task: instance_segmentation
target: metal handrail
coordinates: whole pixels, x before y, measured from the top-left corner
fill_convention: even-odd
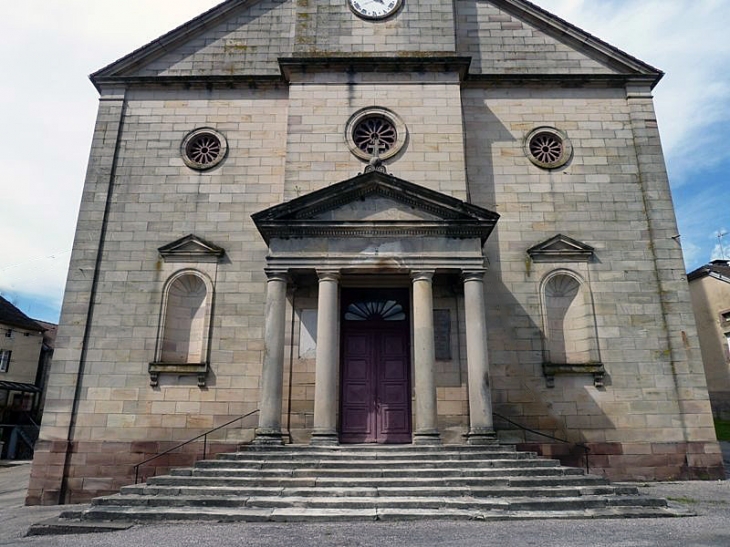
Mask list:
[[[590,452],[590,448],[586,445],[582,443],[578,443],[559,438],[524,426],[510,419],[493,411],[493,415],[525,431],[547,438],[567,444],[571,444],[584,450],[585,466],[587,473],[590,473],[588,453]]]
[[[141,466],[191,443],[203,437],[203,459],[205,459],[207,455],[207,437],[208,435],[259,412],[259,408],[248,413],[238,417],[226,423],[208,431],[163,452],[157,454],[139,463],[134,466],[135,474],[135,484],[138,484],[139,474],[139,470]]]

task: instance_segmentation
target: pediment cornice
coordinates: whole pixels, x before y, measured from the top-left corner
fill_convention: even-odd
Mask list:
[[[447,195],[381,172],[373,171],[352,178],[275,206],[252,215],[252,219],[267,243],[273,238],[295,238],[318,237],[334,238],[349,237],[404,237],[433,236],[459,238],[480,238],[483,243],[492,231],[499,217],[496,213]],[[385,198],[404,207],[425,213],[430,217],[414,220],[391,219],[323,218],[328,212],[375,198]]]
[[[225,254],[225,249],[206,241],[193,234],[190,234],[163,246],[158,248],[159,254],[165,262],[218,262]]]
[[[528,249],[527,252],[534,261],[539,262],[563,262],[567,261],[576,262],[588,262],[594,254],[594,248],[586,244],[562,234],[557,234],[549,239],[538,244]]]

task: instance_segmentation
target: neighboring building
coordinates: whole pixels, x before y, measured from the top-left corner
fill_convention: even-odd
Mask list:
[[[4,298],[0,296],[0,444],[0,459],[6,457],[13,459],[20,456],[28,456],[32,454],[32,449],[38,433],[37,424],[40,420],[39,412],[42,392],[42,378],[39,374],[46,359],[44,349],[44,327],[30,318]]]
[[[591,447],[591,470],[616,478],[722,477],[723,472],[702,366],[651,93],[663,73],[523,0],[373,1],[362,0],[230,0],[92,75],[101,97],[39,443],[27,502],[84,501],[132,481],[134,463],[258,407],[258,418],[217,433],[215,450],[235,450],[240,443],[486,443],[495,440],[493,415]],[[497,433],[552,455],[554,446],[511,426]]]
[[[730,263],[726,260],[715,260],[710,263],[695,270],[688,275],[692,303],[697,325],[701,350],[713,413],[717,419],[730,420]]]

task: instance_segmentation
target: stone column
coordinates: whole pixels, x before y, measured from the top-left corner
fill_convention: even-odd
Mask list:
[[[433,272],[412,272],[413,292],[413,343],[415,374],[415,381],[416,427],[413,438],[414,444],[440,444],[440,438],[437,427],[437,398],[435,378],[435,350],[433,316],[433,304],[432,285]]]
[[[339,273],[335,271],[318,271],[319,280],[315,382],[314,421],[311,444],[316,445],[338,445],[337,420],[337,403],[339,350],[338,335],[338,291]]]
[[[283,271],[267,271],[268,280],[265,309],[264,354],[262,370],[262,378],[260,402],[259,425],[255,432],[254,444],[275,445],[282,445],[281,423],[284,361],[286,294],[288,275]]]
[[[486,444],[496,442],[496,437],[493,426],[492,403],[490,387],[484,291],[484,270],[476,270],[463,273],[467,354],[470,427],[467,439],[468,444]]]

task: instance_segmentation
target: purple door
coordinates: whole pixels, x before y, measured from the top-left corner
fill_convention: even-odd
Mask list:
[[[343,318],[342,358],[341,441],[345,443],[411,443],[409,331],[405,308],[395,300],[358,300],[347,305]]]

